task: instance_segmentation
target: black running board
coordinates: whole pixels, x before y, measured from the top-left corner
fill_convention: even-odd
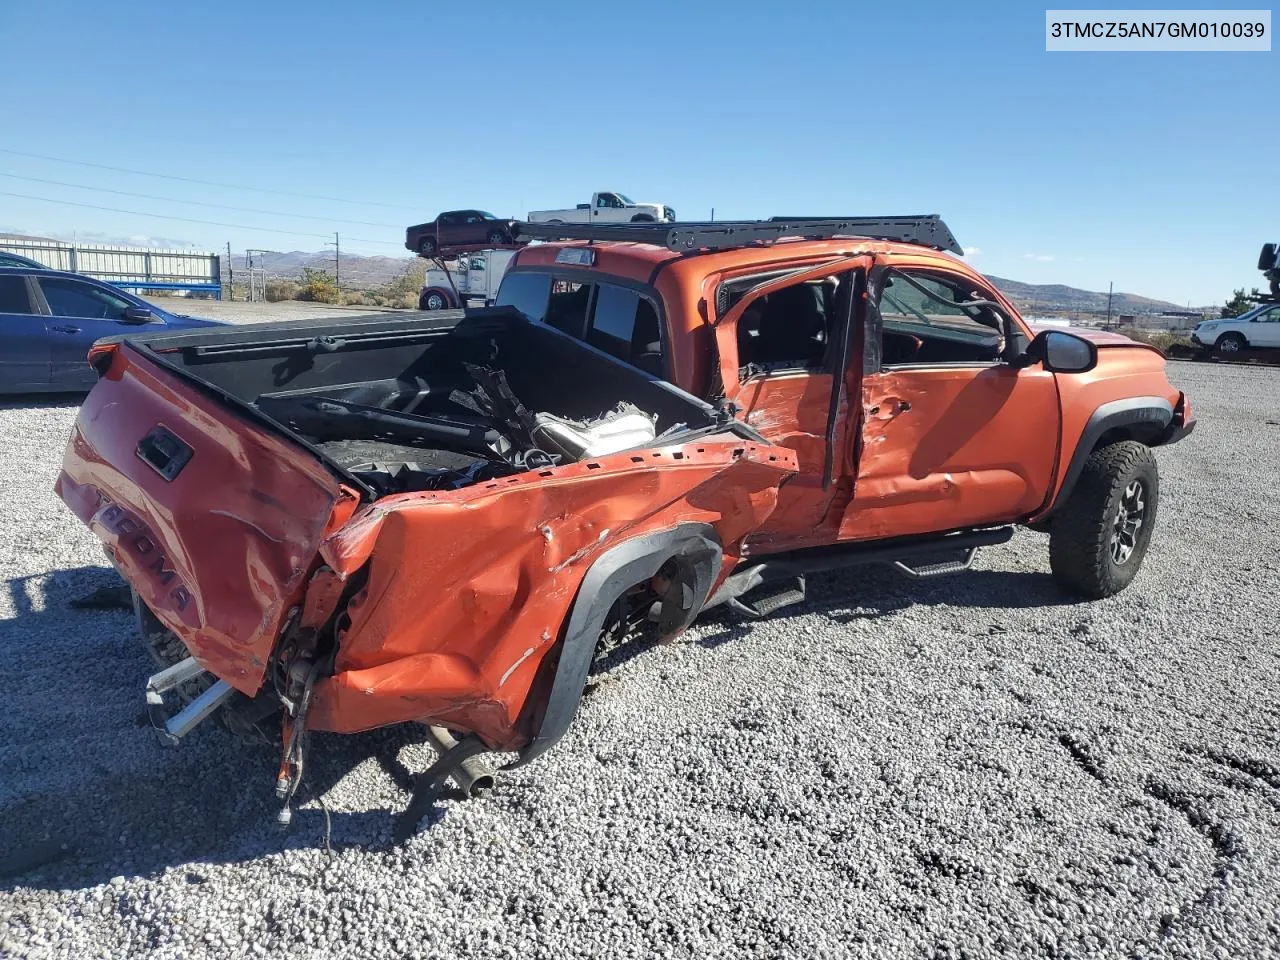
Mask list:
[[[706,610],[736,599],[765,582],[793,578],[801,578],[808,574],[885,562],[924,576],[955,572],[967,568],[972,559],[970,551],[1007,542],[1013,537],[1013,526],[953,533],[937,536],[903,538],[866,544],[857,543],[807,549],[772,555],[755,562],[750,562],[729,576],[701,609]],[[930,573],[931,568],[938,568],[937,573]]]

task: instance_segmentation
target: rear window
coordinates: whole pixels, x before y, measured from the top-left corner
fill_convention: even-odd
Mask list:
[[[536,272],[507,273],[500,288],[495,305],[515,307],[532,320],[544,322],[609,354],[655,375],[662,375],[663,369],[659,314],[652,301],[638,291],[608,283],[593,283]]]
[[[574,280],[556,279],[552,282],[550,298],[546,309],[545,322],[559,330],[579,339],[584,339],[585,323],[593,285]]]
[[[25,277],[21,276],[0,276],[0,313],[32,314]]]
[[[535,321],[544,321],[546,313],[552,278],[549,274],[517,272],[507,274],[502,280],[496,301],[496,306],[511,306]]]

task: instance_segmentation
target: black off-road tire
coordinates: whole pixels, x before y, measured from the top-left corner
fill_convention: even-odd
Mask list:
[[[1113,596],[1128,586],[1140,568],[1154,530],[1159,494],[1157,462],[1148,446],[1135,441],[1122,441],[1092,452],[1066,504],[1052,520],[1050,530],[1050,565],[1055,578],[1065,589],[1093,600]],[[1130,529],[1135,489],[1142,507],[1141,524],[1127,537],[1119,534]],[[1120,560],[1127,546],[1129,553]]]
[[[435,255],[437,246],[434,239],[430,237],[425,237],[420,240],[418,247],[418,251],[421,256],[428,257],[432,257]]]
[[[486,238],[486,242],[493,246],[500,246],[511,242],[505,233],[501,231],[491,231]]]

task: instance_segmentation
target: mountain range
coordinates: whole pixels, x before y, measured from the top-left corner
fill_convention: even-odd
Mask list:
[[[1026,315],[1106,315],[1108,294],[1057,284],[1031,284],[989,275],[989,280]],[[410,257],[366,256],[343,254],[339,264],[340,278],[344,287],[375,289],[403,275],[410,266],[421,262]],[[282,253],[264,253],[255,258],[255,266],[265,270],[269,278],[295,279],[301,276],[304,268],[321,269],[331,273],[334,268],[334,251],[305,252],[293,251]],[[1186,310],[1182,306],[1166,301],[1117,291],[1112,297],[1111,314],[1149,315]],[[239,273],[246,269],[244,255],[234,255],[232,268]]]
[[[1024,315],[1049,315],[1106,314],[1108,306],[1108,293],[1094,292],[1059,284],[1029,284],[989,275],[988,278]],[[1148,315],[1186,311],[1187,307],[1165,301],[1122,292],[1112,294],[1111,315]]]

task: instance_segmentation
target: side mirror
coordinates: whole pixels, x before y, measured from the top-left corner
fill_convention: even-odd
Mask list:
[[[136,306],[131,306],[126,308],[122,316],[122,321],[126,323],[139,324],[152,322],[153,318],[152,312],[149,308]]]
[[[1023,365],[1041,362],[1046,370],[1057,373],[1081,373],[1089,371],[1096,366],[1098,357],[1096,345],[1090,341],[1071,333],[1060,330],[1046,330],[1039,333],[1028,346]]]

